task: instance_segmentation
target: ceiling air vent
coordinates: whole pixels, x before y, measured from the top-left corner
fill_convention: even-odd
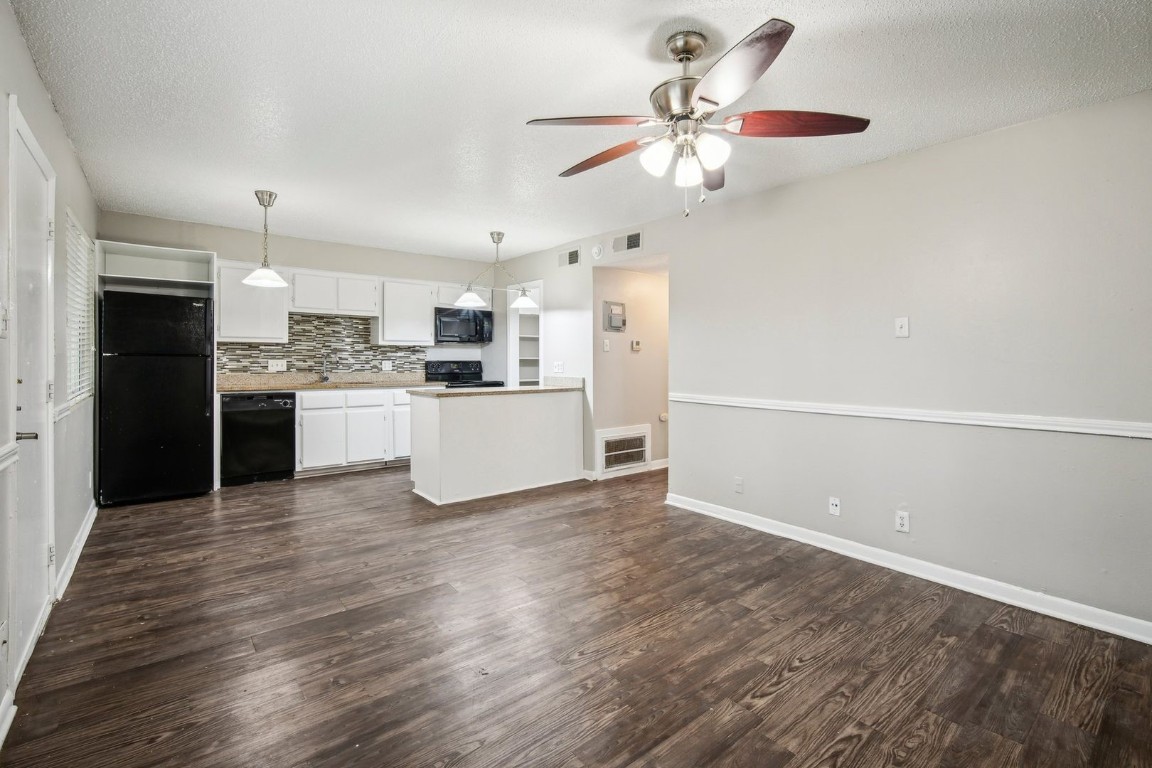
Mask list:
[[[559,253],[559,262],[560,266],[570,266],[579,264],[580,260],[580,253],[579,249],[576,249]]]
[[[618,236],[613,239],[613,253],[622,253],[636,251],[642,249],[642,239],[640,231],[624,235]]]

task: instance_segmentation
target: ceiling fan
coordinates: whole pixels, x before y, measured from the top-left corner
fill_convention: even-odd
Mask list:
[[[715,113],[742,97],[775,61],[794,30],[792,23],[772,18],[725,53],[703,76],[689,75],[689,65],[703,54],[708,39],[694,30],[675,33],[666,42],[669,57],[683,66],[682,74],[659,83],[649,96],[655,116],[600,116],[533,119],[528,125],[596,125],[649,127],[664,126],[665,133],[628,141],[605,150],[561,172],[560,177],[569,177],[641,150],[640,163],[651,174],[661,177],[676,157],[675,184],[681,187],[702,185],[705,190],[720,190],[725,184],[724,166],[732,150],[721,134],[748,137],[804,137],[859,133],[868,127],[870,120],[858,117],[818,112],[785,110],[761,110],[729,115],[716,125],[709,122]]]

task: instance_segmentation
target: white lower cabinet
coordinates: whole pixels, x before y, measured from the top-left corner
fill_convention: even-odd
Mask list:
[[[396,458],[407,458],[411,456],[411,405],[398,405],[393,408],[393,421],[394,453]]]
[[[391,459],[391,451],[390,408],[380,407],[348,408],[346,413],[347,423],[347,463],[367,461],[379,461]]]
[[[353,390],[312,391],[301,392],[298,399],[297,468],[301,470],[338,467],[360,463],[386,461],[410,456],[411,430],[409,397],[404,390],[378,390],[357,389]]]
[[[347,455],[346,446],[346,416],[344,408],[334,409],[302,410],[299,418],[300,430],[298,450],[300,468],[305,469],[345,464]]]

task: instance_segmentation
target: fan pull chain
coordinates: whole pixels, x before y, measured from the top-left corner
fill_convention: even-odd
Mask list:
[[[690,214],[690,211],[688,207],[688,196],[687,187],[684,187],[684,207],[683,216],[687,218]]]
[[[697,201],[702,204],[706,202],[705,186],[701,183],[700,191],[700,195]]]

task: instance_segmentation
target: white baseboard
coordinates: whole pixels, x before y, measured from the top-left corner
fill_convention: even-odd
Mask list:
[[[477,495],[449,500],[440,500],[413,488],[413,493],[438,506],[459,503],[540,488],[586,479],[582,473],[563,480],[558,480],[535,484],[514,487],[494,493]]]
[[[771,534],[795,540],[914,576],[1071,622],[1136,640],[1152,645],[1152,622],[1102,609],[910,557],[867,545],[710,503],[674,494],[668,494],[665,501],[669,505],[706,515]]]
[[[35,628],[32,637],[35,638],[28,648],[27,654],[22,658],[15,658],[9,657],[9,662],[12,666],[11,680],[13,681],[13,689],[17,688],[29,662],[40,637],[44,631],[50,614],[54,604],[54,600],[50,598],[45,600],[35,623]],[[10,649],[13,644],[9,643]]]
[[[62,597],[69,583],[96,518],[97,512],[97,506],[93,500],[88,510],[77,534],[69,549],[65,558],[58,568],[55,594],[57,601]]]
[[[666,469],[669,465],[668,458],[651,461],[643,465],[632,467],[610,472],[584,471],[585,478],[594,481],[610,479],[657,470]]]
[[[0,746],[1,748],[16,714],[17,708],[14,703],[14,693],[12,689],[7,689],[0,701]]]

